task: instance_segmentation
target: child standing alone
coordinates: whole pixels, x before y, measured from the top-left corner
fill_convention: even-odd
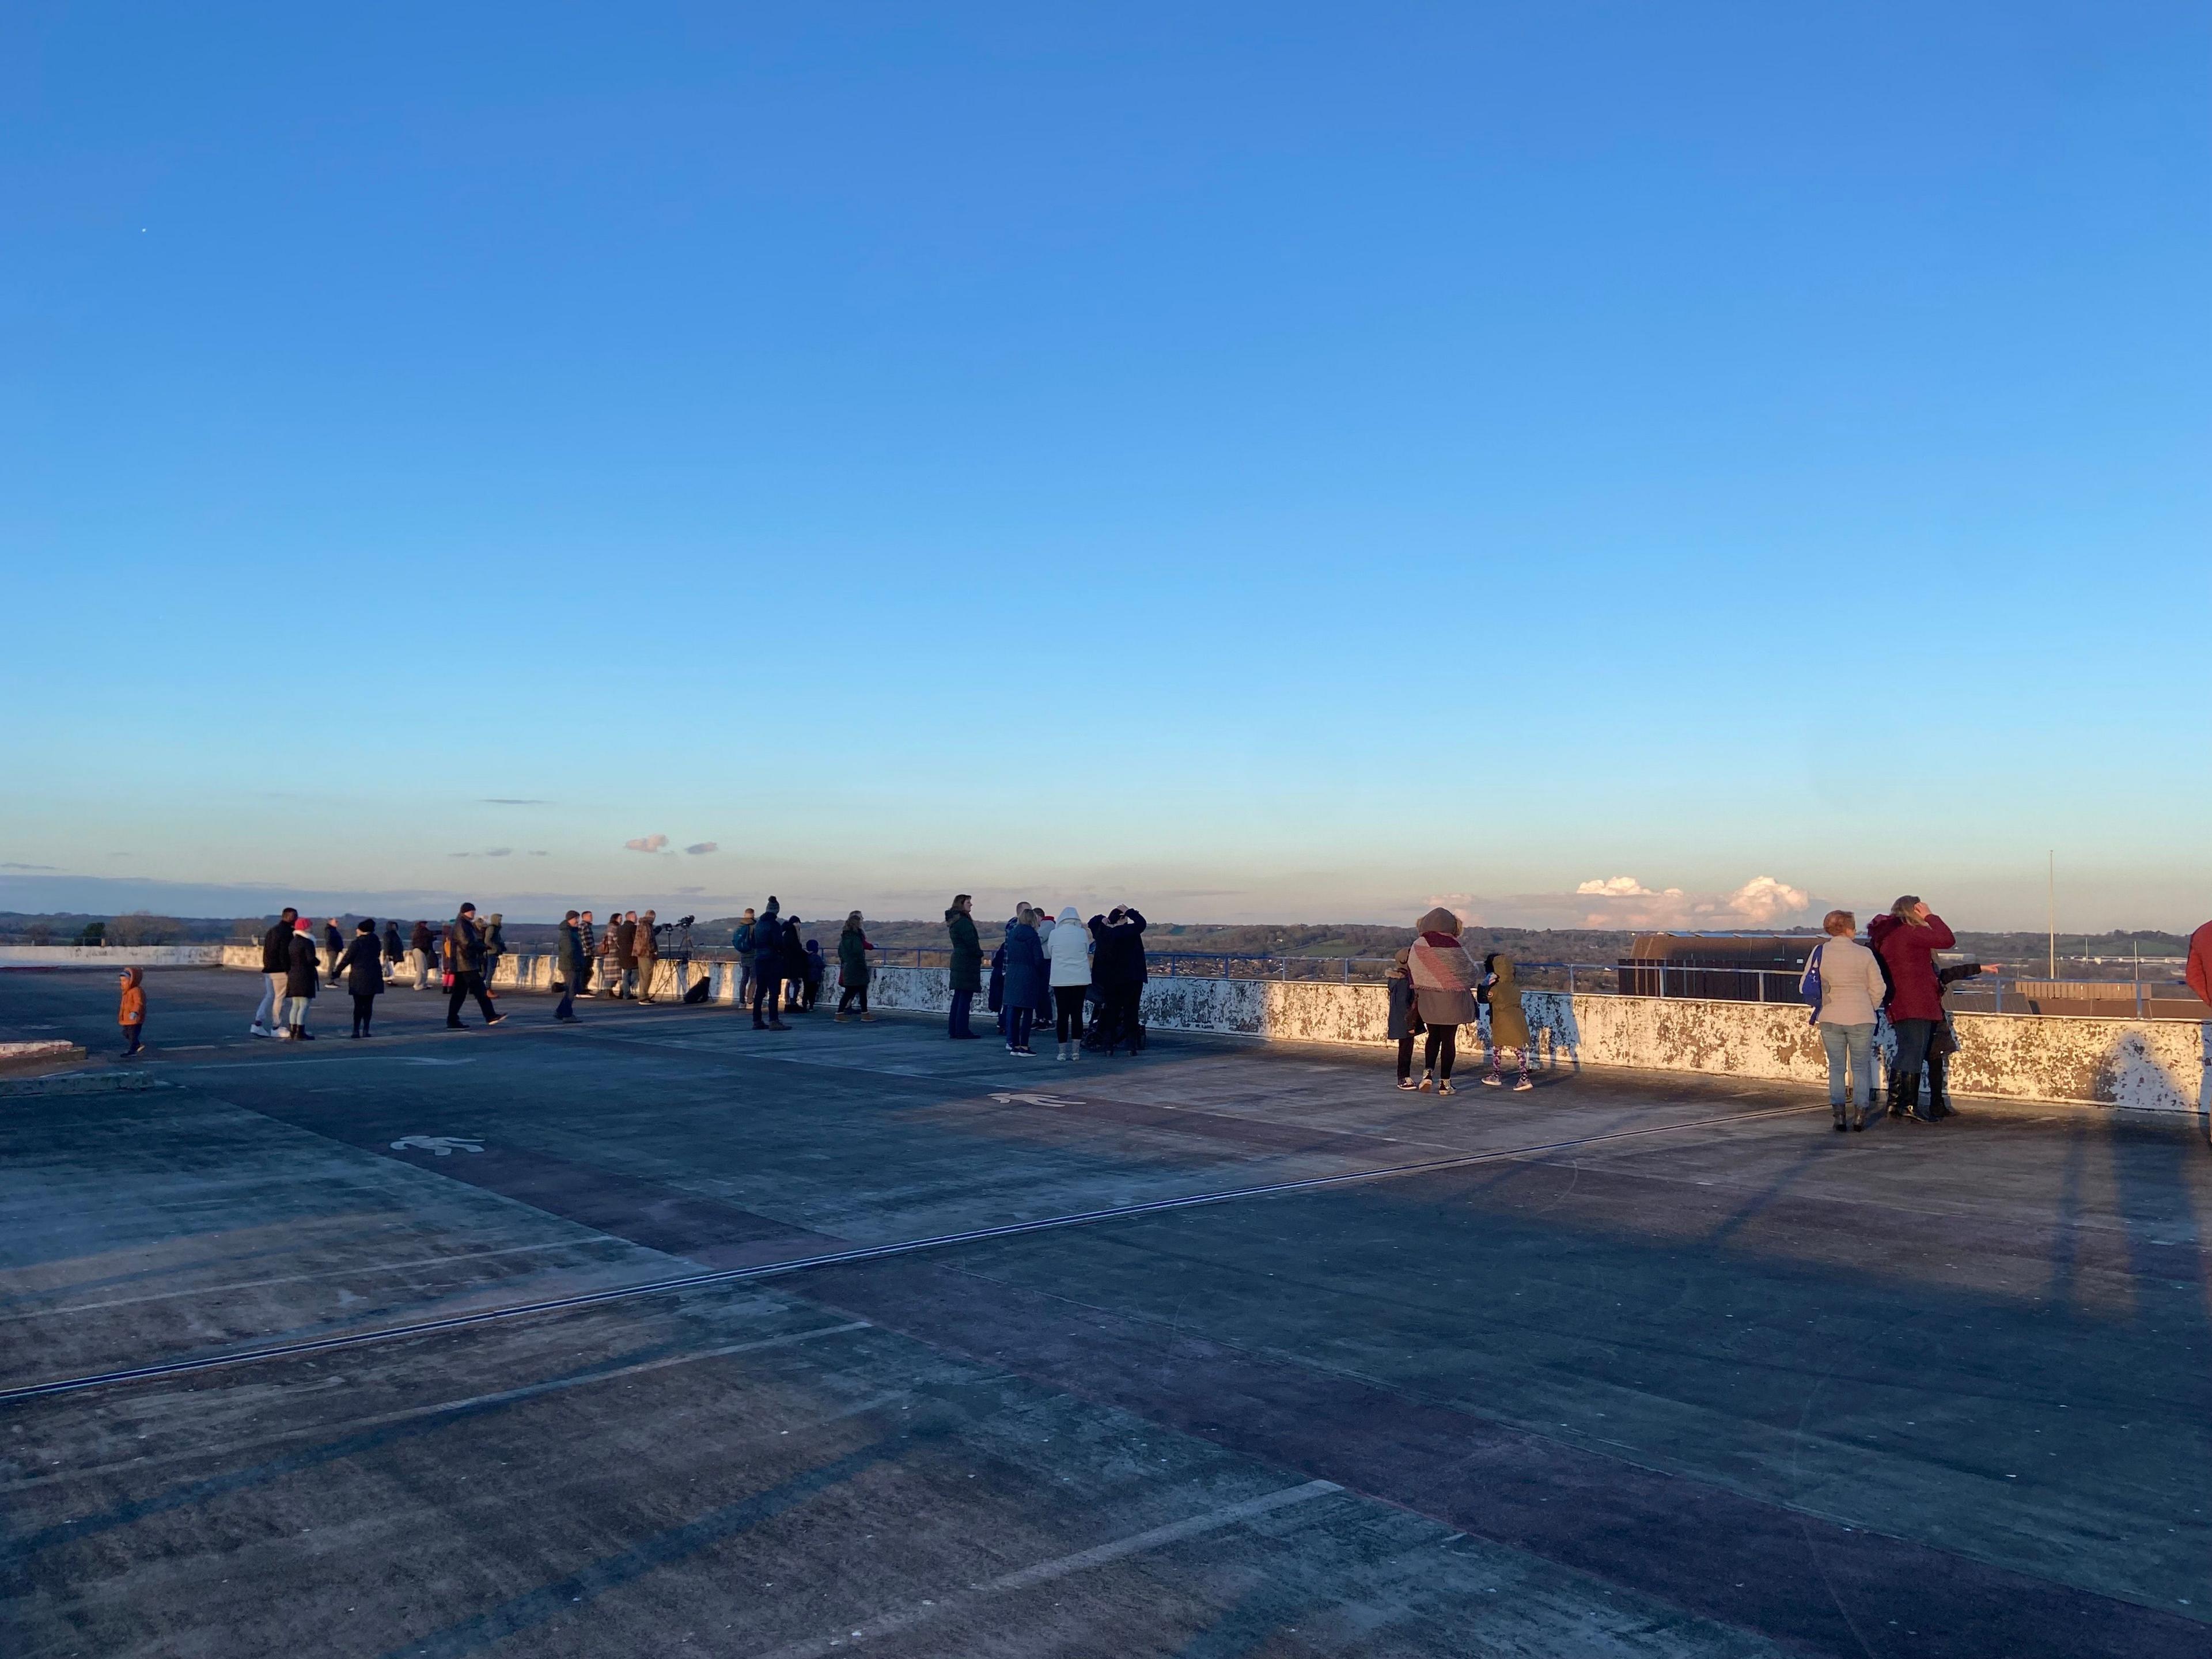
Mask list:
[[[143,969],[135,966],[125,969],[120,975],[120,998],[118,1021],[127,1044],[124,1052],[125,1058],[140,1053],[143,1047],[141,1039],[145,1016],[146,1001],[143,986]]]

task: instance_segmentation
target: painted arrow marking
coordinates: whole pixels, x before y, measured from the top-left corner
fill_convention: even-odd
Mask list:
[[[410,1135],[391,1142],[392,1150],[419,1150],[431,1152],[440,1157],[450,1156],[456,1150],[471,1153],[482,1153],[484,1149],[481,1142],[465,1138],[428,1135]]]

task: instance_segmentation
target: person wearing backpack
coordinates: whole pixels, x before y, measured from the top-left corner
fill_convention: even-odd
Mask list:
[[[1810,952],[1800,987],[1811,1006],[1826,1057],[1833,1130],[1863,1130],[1873,1103],[1873,1043],[1876,1009],[1887,988],[1875,952],[1855,940],[1856,918],[1849,910],[1831,910],[1823,920],[1824,939]],[[1856,1111],[1851,1110],[1853,1091],[1856,1096]]]

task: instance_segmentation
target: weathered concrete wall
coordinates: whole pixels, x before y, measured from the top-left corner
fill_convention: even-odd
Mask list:
[[[1961,1048],[1953,1064],[1954,1091],[1963,1095],[2094,1103],[2165,1112],[2212,1112],[2212,1022],[1962,1013],[1954,1018]],[[1539,1065],[1550,1067],[1607,1066],[1815,1084],[1826,1082],[1825,1053],[1802,1006],[1528,991],[1522,995]],[[1146,1023],[1165,1029],[1216,1031],[1269,1039],[1381,1047],[1386,1042],[1387,1000],[1380,986],[1171,977],[1151,981],[1143,1004]],[[945,969],[878,968],[870,991],[873,1007],[940,1012],[951,1004]],[[495,988],[550,991],[552,958],[525,952],[503,957],[493,981]],[[694,964],[690,977],[709,979],[713,1003],[733,1005],[738,976],[735,963]],[[677,997],[677,965],[663,959],[656,970],[655,995]],[[258,945],[225,949],[225,965],[258,970]]]
[[[79,967],[87,966],[228,966],[228,947],[218,944],[168,945],[113,946],[0,945],[0,966]],[[258,946],[253,964],[258,966]]]

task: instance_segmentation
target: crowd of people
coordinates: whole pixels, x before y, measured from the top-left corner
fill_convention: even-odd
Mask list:
[[[1859,937],[1852,912],[1831,910],[1800,982],[1826,1054],[1833,1129],[1863,1131],[1874,1111],[1877,1023],[1886,1018],[1894,1038],[1884,1102],[1889,1115],[1927,1125],[1951,1117],[1948,1061],[1959,1045],[1943,997],[1952,984],[1997,969],[1984,963],[1937,963],[1957,943],[1952,929],[1917,896],[1902,896]],[[1059,1060],[1144,1049],[1145,915],[1128,904],[1084,919],[1072,904],[1054,915],[1028,902],[1018,903],[987,963],[971,894],[957,895],[946,910],[949,1039],[974,1040],[973,1000],[984,994],[1010,1054],[1031,1057],[1034,1033],[1050,1024]],[[334,916],[321,927],[289,906],[261,939],[264,988],[248,1030],[252,1036],[305,1042],[317,989],[343,985],[352,1001],[351,1036],[371,1036],[377,999],[413,965],[415,989],[444,992],[448,1029],[464,1029],[463,1010],[473,1000],[487,1026],[501,1023],[490,981],[506,947],[502,916],[465,903],[441,930],[417,920],[404,941],[397,921],[358,920],[349,939]],[[1463,945],[1461,918],[1440,906],[1419,917],[1414,942],[1398,951],[1386,978],[1389,1038],[1397,1045],[1396,1087],[1450,1095],[1462,1027],[1487,1040],[1487,1086],[1530,1090],[1530,1034],[1510,956],[1492,951],[1477,963]],[[710,980],[692,981],[694,915],[664,924],[652,909],[612,912],[603,932],[590,910],[568,910],[555,932],[555,1020],[573,1023],[580,998],[655,1003],[665,976],[681,1002],[704,1002]],[[830,966],[819,945],[772,895],[762,909],[746,908],[731,938],[739,977],[734,1002],[760,1030],[789,1031],[784,1014],[812,1012]],[[834,952],[840,990],[834,1019],[873,1021],[868,1001],[875,948],[857,909],[846,916]],[[141,969],[123,971],[118,1018],[129,1055],[142,1052],[147,1001]],[[2212,1003],[2212,922],[2191,938],[2187,983]]]

